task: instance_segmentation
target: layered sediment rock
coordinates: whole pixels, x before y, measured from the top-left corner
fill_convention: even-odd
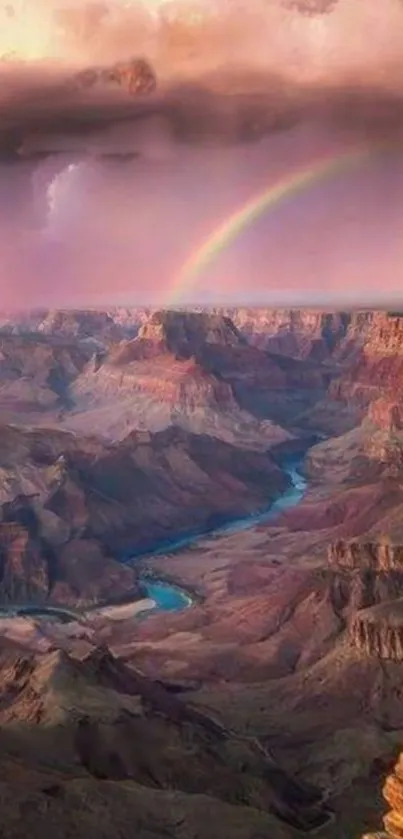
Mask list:
[[[328,550],[329,565],[340,574],[339,583],[340,587],[339,594],[343,588],[349,592],[348,598],[349,634],[352,645],[361,652],[384,660],[403,661],[403,545],[392,545],[385,542],[347,542],[340,540],[330,546]]]
[[[5,700],[0,709],[2,825],[6,834],[20,839],[26,835],[26,815],[28,808],[35,824],[29,834],[38,839],[50,832],[55,837],[98,837],[101,812],[103,837],[132,837],[183,836],[218,839],[222,836],[256,839],[260,836],[272,836],[281,839],[295,835],[294,828],[307,833],[326,824],[331,815],[323,802],[322,790],[298,781],[267,753],[263,744],[254,737],[240,736],[207,713],[191,705],[167,689],[163,683],[149,678],[115,658],[103,647],[78,660],[58,650],[41,656],[22,656],[20,652],[0,648],[0,683]],[[219,807],[209,829],[205,830],[206,812]],[[42,748],[32,748],[39,739]],[[115,818],[110,816],[115,801]],[[148,809],[142,806],[151,798]],[[197,806],[202,798],[203,808]]]
[[[349,632],[352,645],[366,654],[387,660],[403,661],[403,545],[392,545],[387,543],[367,542],[345,542],[341,540],[328,547],[328,557],[330,566],[350,575],[353,581],[350,593],[352,607],[357,609],[350,619]]]
[[[70,338],[76,338],[80,340],[91,339],[98,339],[106,342],[119,340],[122,336],[122,331],[107,312],[90,310],[50,310],[37,327],[38,332],[43,335],[56,336]]]
[[[158,351],[162,348],[186,358],[198,355],[206,344],[216,344],[222,346],[232,347],[242,345],[244,342],[240,333],[230,318],[205,312],[175,311],[166,310],[153,313],[139,331],[135,347],[139,347],[141,341],[150,341]]]
[[[382,792],[386,803],[390,808],[383,819],[384,830],[375,833],[365,834],[361,839],[400,839],[403,835],[403,754],[400,754],[399,758],[392,772],[386,778]]]
[[[350,628],[350,637],[353,645],[359,650],[369,655],[375,656],[381,659],[402,662],[403,658],[403,598],[381,604],[358,612],[353,619]]]
[[[43,603],[47,601],[75,605],[86,605],[109,597],[111,591],[118,596],[130,591],[134,596],[142,596],[137,586],[136,572],[115,560],[103,550],[101,542],[93,538],[75,538],[71,528],[67,522],[47,509],[35,509],[36,499],[21,496],[1,506],[0,515],[3,519],[0,523],[0,603],[10,604]]]
[[[332,383],[329,396],[342,400],[353,400],[359,405],[365,408],[383,396],[382,410],[372,412],[372,420],[379,421],[386,417],[388,424],[389,420],[386,410],[385,399],[392,407],[396,402],[396,395],[403,384],[403,316],[396,313],[373,312],[359,325],[363,342],[354,362],[340,378]],[[347,335],[347,342],[350,336],[357,344],[357,336],[352,334],[353,327],[351,323]]]
[[[206,436],[188,434],[177,427],[152,435],[145,431],[131,434],[119,444],[111,445],[95,438],[84,438],[50,429],[29,432],[3,425],[0,430],[0,504],[0,602],[48,600],[72,604],[89,603],[136,590],[136,572],[114,559],[116,554],[151,548],[165,540],[218,525],[226,520],[265,508],[289,485],[289,479],[269,455],[238,449]]]
[[[403,403],[398,400],[394,401],[385,397],[382,397],[371,403],[368,413],[368,419],[375,425],[390,432],[397,431],[403,431]]]
[[[340,312],[303,309],[258,309],[238,308],[225,310],[242,334],[246,336],[250,343],[262,349],[297,358],[311,358],[319,361],[328,359],[331,354],[345,336],[351,316],[345,312]]]
[[[259,420],[272,420],[270,413],[256,411],[256,403],[262,400],[273,404],[273,390],[278,389],[284,403],[288,387],[310,390],[324,389],[323,376],[316,366],[291,359],[276,359],[249,345],[229,318],[214,313],[178,311],[156,311],[141,327],[133,340],[123,341],[98,363],[91,362],[77,379],[70,390],[77,409],[74,415],[65,418],[66,428],[83,429],[89,420],[94,429],[115,439],[137,426],[156,431],[174,424],[199,433],[204,433],[241,446],[265,450],[291,437],[274,417],[272,426]]]
[[[397,571],[403,574],[403,545],[393,545],[386,542],[352,541],[338,540],[330,545],[328,549],[328,560],[330,566],[343,570],[352,570],[379,572]]]

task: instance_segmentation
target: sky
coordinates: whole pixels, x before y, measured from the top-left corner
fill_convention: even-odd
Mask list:
[[[313,168],[326,156],[338,158],[351,148],[363,148],[362,160],[269,210],[186,284],[180,302],[210,304],[386,305],[402,303],[403,143],[402,73],[403,2],[387,0],[381,6],[374,0],[339,0],[329,14],[305,17],[278,0],[257,0],[246,8],[235,0],[212,4],[209,19],[200,21],[186,2],[165,4],[162,18],[137,3],[129,6],[115,0],[97,29],[81,17],[60,31],[60,2],[39,0],[31,19],[32,3],[4,18],[8,24],[0,29],[0,52],[16,54],[4,63],[0,110],[4,125],[11,126],[25,152],[22,157],[0,159],[0,284],[3,308],[130,305],[169,305],[183,265],[224,220],[261,191],[304,167]],[[79,66],[109,62],[133,53],[135,48],[151,60],[159,78],[160,92],[142,112],[119,93],[97,97],[97,123],[91,121],[93,102],[84,104],[89,123],[85,135],[78,119],[83,103],[61,99],[58,83]],[[188,86],[196,84],[214,88],[216,98],[206,99]],[[105,156],[129,151],[134,157],[123,162]],[[128,38],[129,22],[140,44]],[[251,124],[264,125],[254,133]]]

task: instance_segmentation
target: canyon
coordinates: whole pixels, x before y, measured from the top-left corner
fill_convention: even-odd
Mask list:
[[[114,836],[114,821],[125,838],[135,824],[139,836],[238,836],[242,839],[297,837],[314,831],[322,839],[357,838],[378,830],[385,809],[380,795],[386,778],[387,802],[394,810],[384,823],[394,838],[399,817],[396,763],[403,726],[400,682],[403,653],[403,479],[401,400],[403,317],[399,312],[235,309],[161,311],[120,309],[106,311],[3,313],[0,320],[0,735],[3,746],[0,766],[4,811],[16,837],[24,835],[24,811],[31,806],[38,836],[51,825],[56,836],[96,835],[96,812],[106,812],[104,837]],[[183,592],[185,599],[167,610],[152,603],[152,585]],[[212,823],[200,817],[207,804],[214,815]]]

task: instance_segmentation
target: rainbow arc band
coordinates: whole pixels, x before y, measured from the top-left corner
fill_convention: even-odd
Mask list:
[[[201,244],[189,257],[174,280],[168,300],[170,306],[180,303],[183,292],[187,292],[194,287],[200,274],[247,229],[266,212],[274,209],[287,199],[295,197],[317,184],[321,184],[358,167],[366,161],[379,155],[386,151],[402,151],[401,145],[389,142],[370,147],[357,147],[342,154],[328,156],[310,163],[304,167],[287,175],[254,196],[222,222]]]

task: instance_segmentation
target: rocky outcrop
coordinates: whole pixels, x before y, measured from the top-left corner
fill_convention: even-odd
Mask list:
[[[392,407],[399,402],[399,391],[403,385],[403,317],[395,313],[371,312],[360,326],[361,336],[364,331],[364,341],[353,363],[345,371],[339,379],[333,382],[330,391],[330,396],[342,400],[352,400],[365,409],[382,397],[382,409],[372,411],[372,421],[379,421],[386,417],[388,425],[390,418],[386,410],[385,400]]]
[[[352,645],[358,650],[366,654],[387,660],[403,661],[403,545],[395,545],[379,542],[347,542],[341,540],[329,546],[328,557],[331,568],[341,573],[339,580],[339,592],[348,585],[349,591],[349,610],[350,614],[349,633]]]
[[[136,589],[136,573],[112,557],[152,548],[181,534],[202,531],[232,518],[265,508],[287,487],[289,480],[269,455],[238,449],[217,440],[172,428],[155,435],[141,431],[130,435],[119,444],[110,445],[95,438],[80,438],[63,432],[47,430],[27,432],[16,428],[2,427],[0,437],[1,514],[0,531],[0,599],[4,602],[48,600],[72,605],[90,603]]]
[[[399,432],[403,431],[403,401],[393,400],[393,398],[382,397],[375,400],[370,404],[367,416],[369,421],[374,425],[388,432]]]
[[[334,577],[332,600],[337,608],[343,610],[348,626],[351,645],[364,654],[386,660],[403,661],[403,546],[390,544],[386,542],[345,541],[340,540],[330,546],[328,550],[329,564],[333,571]]]
[[[244,345],[244,340],[230,318],[208,312],[162,310],[153,313],[145,324],[140,328],[137,340],[131,345],[134,349],[134,358],[136,358],[136,349],[140,347],[142,342],[151,342],[159,352],[162,348],[182,358],[198,357],[206,345],[212,344],[227,347],[235,347]]]
[[[384,800],[390,809],[383,818],[384,831],[380,831],[375,833],[367,833],[361,839],[401,839],[403,832],[403,755],[401,754],[393,770],[387,776],[382,790]]]
[[[312,358],[319,362],[328,359],[345,337],[351,316],[346,312],[325,312],[320,310],[298,309],[252,309],[239,308],[226,310],[241,333],[247,337],[249,342],[262,349],[297,358]]]
[[[297,357],[277,353],[263,351],[250,343],[228,316],[220,312],[180,311],[139,311],[135,316],[119,310],[115,312],[56,311],[43,314],[35,323],[36,333],[2,336],[0,366],[4,380],[0,392],[0,407],[8,408],[7,421],[41,424],[46,417],[76,431],[93,431],[119,439],[134,428],[149,428],[155,431],[174,424],[245,446],[266,448],[290,438],[281,426],[325,394],[330,375],[329,368],[321,369],[322,351],[296,351]],[[342,315],[322,316],[322,322],[316,313],[290,312],[288,316],[292,326],[289,332],[299,341],[299,330],[322,331],[322,340],[332,345],[343,330]],[[281,333],[281,313],[271,312],[272,328]],[[119,340],[123,335],[135,331],[136,338]]]
[[[400,572],[403,576],[403,545],[395,545],[384,542],[346,541],[341,539],[328,547],[328,561],[330,566],[338,569],[352,571],[356,570],[377,572]]]
[[[390,355],[397,356],[403,356],[403,313],[393,312],[376,312],[373,317],[367,344],[367,351],[384,356]]]
[[[21,781],[25,796],[31,794],[31,815],[37,808],[41,832],[32,832],[35,839],[52,826],[52,836],[68,836],[67,832],[58,832],[58,822],[76,825],[73,835],[93,837],[88,791],[80,789],[80,779],[91,779],[90,789],[98,794],[98,800],[123,791],[119,802],[127,818],[118,815],[119,835],[126,839],[134,832],[139,838],[166,834],[207,837],[234,836],[244,839],[267,835],[280,839],[294,835],[294,829],[309,832],[329,822],[330,813],[323,804],[320,790],[297,781],[272,758],[257,738],[238,735],[206,713],[188,704],[159,682],[143,676],[138,670],[126,666],[104,648],[96,649],[80,661],[57,650],[39,657],[23,656],[11,649],[0,649],[0,683],[3,700],[0,710],[1,775],[2,779],[2,824],[7,833],[9,822],[14,835],[19,839],[25,819],[8,805],[8,794],[13,790],[18,799]],[[204,810],[221,805],[220,830],[205,833],[196,804],[202,795]],[[152,796],[153,808],[148,815],[136,803],[136,788],[142,791],[143,801]],[[236,810],[241,827],[234,832],[231,819],[232,807]],[[18,741],[18,777],[13,770],[13,750]],[[164,802],[168,790],[171,801],[171,818],[167,817]],[[188,811],[183,804],[178,815],[176,801],[189,801]],[[75,791],[77,806],[71,808],[71,785]],[[116,835],[116,820],[114,833],[103,826],[103,836]],[[54,807],[55,800],[62,808],[57,821]],[[39,750],[31,747],[39,736],[42,743]],[[106,820],[112,805],[111,801],[105,808]],[[131,792],[128,802],[124,798],[124,792]],[[172,800],[176,806],[172,822]],[[39,796],[39,807],[33,791]]]
[[[387,778],[384,785],[383,794],[387,805],[391,808],[384,818],[384,825],[388,839],[400,839],[402,834],[403,816],[403,760],[401,755],[393,771]]]
[[[256,394],[264,394],[269,402],[269,388],[280,388],[283,395],[288,383],[303,387],[321,386],[321,375],[311,366],[307,369],[290,359],[278,362],[247,343],[229,318],[207,312],[166,311],[154,313],[141,327],[135,339],[121,342],[98,364],[90,363],[77,378],[70,391],[76,405],[74,415],[65,415],[64,426],[81,432],[87,426],[114,439],[121,437],[134,428],[147,428],[155,432],[174,424],[197,433],[203,433],[243,447],[265,450],[290,438],[290,434],[268,415],[255,416]]]
[[[119,563],[103,549],[100,541],[93,538],[74,538],[74,532],[68,521],[43,508],[36,510],[37,500],[24,496],[16,497],[13,501],[3,504],[0,510],[1,519],[0,526],[0,604],[20,604],[53,602],[63,604],[84,606],[110,598],[111,590],[115,597],[131,591],[134,598],[141,595],[134,570]]]
[[[120,340],[122,336],[122,331],[107,312],[91,310],[50,310],[38,325],[37,330],[40,334],[58,337],[75,338],[79,340],[94,339],[106,343]]]
[[[36,333],[23,334],[0,334],[0,407],[3,419],[7,418],[11,422],[37,424],[44,420],[44,416],[49,415],[57,416],[58,412],[69,404],[69,387],[71,383],[88,362],[93,350],[65,336],[47,336]]]
[[[387,660],[399,662],[403,661],[403,598],[385,603],[358,612],[354,617],[350,626],[350,638],[354,647],[365,654]]]
[[[362,348],[367,342],[372,329],[373,323],[378,314],[375,310],[355,310],[349,313],[348,323],[344,339],[336,349],[336,358],[343,363],[349,363],[353,361]]]

